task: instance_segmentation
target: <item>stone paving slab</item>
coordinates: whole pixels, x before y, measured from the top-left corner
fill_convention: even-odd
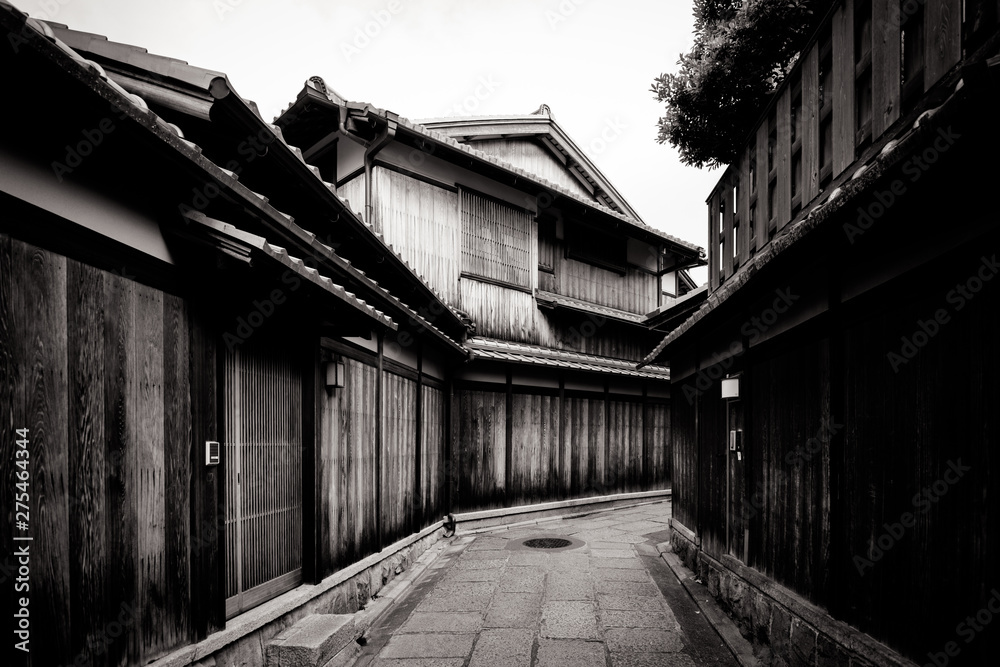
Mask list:
[[[554,601],[543,603],[540,636],[545,638],[582,639],[599,639],[596,618],[596,609],[593,602],[579,601]]]
[[[475,645],[469,667],[531,667],[532,657],[532,645],[535,633],[533,629],[486,629],[480,635]]]
[[[592,601],[596,598],[593,583],[589,577],[584,578],[573,572],[550,572],[545,581],[545,599],[551,601]]]
[[[505,561],[508,559],[511,552],[504,550],[485,550],[473,551],[469,550],[462,554],[461,561],[482,560],[501,560]]]
[[[371,667],[463,667],[465,660],[464,658],[423,658],[401,659],[391,659],[377,658],[371,663]]]
[[[598,605],[601,609],[631,611],[662,611],[663,606],[661,600],[655,597],[637,597],[632,595],[622,594],[606,594],[598,593],[596,597]]]
[[[604,638],[607,646],[612,655],[616,653],[639,652],[676,652],[682,649],[680,633],[676,631],[672,632],[657,628],[607,628],[604,633]]]
[[[534,628],[538,625],[541,608],[541,593],[501,593],[495,595],[488,609],[484,623],[484,627],[491,628]]]
[[[512,593],[530,593],[541,590],[545,578],[546,572],[537,568],[529,567],[507,567],[499,581],[499,590],[503,592]]]
[[[471,653],[476,634],[451,634],[429,633],[416,635],[398,635],[391,638],[378,657],[387,658],[445,658],[454,657],[463,659]]]
[[[642,582],[649,582],[649,575],[644,569],[600,568],[594,569],[594,576],[595,580],[623,581]]]
[[[567,639],[539,639],[535,667],[606,667],[606,652],[603,643],[594,641]]]
[[[397,631],[402,634],[415,633],[432,633],[436,632],[455,633],[477,633],[483,628],[483,614],[472,612],[429,612],[419,611],[412,614],[403,626]]]
[[[691,657],[683,653],[632,653],[611,654],[610,659],[611,667],[697,667]]]
[[[619,548],[615,549],[605,549],[591,548],[591,555],[596,558],[608,558],[625,559],[634,558],[636,555],[633,549],[623,549]]]

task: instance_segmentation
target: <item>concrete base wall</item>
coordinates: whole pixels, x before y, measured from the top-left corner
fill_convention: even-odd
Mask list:
[[[887,665],[895,667],[918,667],[913,662],[855,628],[832,617],[823,610],[733,558],[724,556],[720,562],[700,549],[689,530],[671,522],[671,547],[687,568],[693,571],[754,647],[754,653],[763,665],[782,667],[868,667]]]

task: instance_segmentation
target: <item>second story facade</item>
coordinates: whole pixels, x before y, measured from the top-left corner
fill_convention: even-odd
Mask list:
[[[348,102],[314,77],[295,101],[276,121],[289,141],[301,147],[305,155],[365,219],[451,305],[469,316],[476,337],[634,361],[649,349],[649,315],[681,295],[691,283],[684,270],[704,263],[701,249],[644,224],[624,199],[555,122],[547,106],[524,116],[447,119],[418,124],[369,105]]]

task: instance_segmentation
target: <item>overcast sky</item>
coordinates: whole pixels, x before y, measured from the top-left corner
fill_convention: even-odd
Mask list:
[[[336,2],[301,0],[14,0],[16,5],[33,16],[54,21],[227,74],[239,94],[255,101],[268,122],[293,100],[307,78],[317,74],[348,100],[365,101],[412,119],[458,115],[528,113],[547,103],[561,126],[591,158],[647,223],[705,248],[707,239],[705,200],[721,173],[682,166],[671,146],[656,144],[656,122],[663,110],[649,91],[654,76],[675,69],[679,54],[691,48],[692,10],[690,0],[351,0]],[[699,283],[705,281],[704,269],[694,273]]]

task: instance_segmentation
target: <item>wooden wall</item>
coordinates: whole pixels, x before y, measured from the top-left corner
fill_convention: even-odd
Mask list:
[[[727,486],[726,408],[716,385],[690,402],[676,386],[672,398],[675,466],[673,484],[674,516],[688,528],[698,531],[704,551],[716,558],[728,553],[744,561],[742,538],[726,527],[742,522],[750,530],[745,563],[918,662],[955,640],[968,664],[986,664],[999,648],[995,634],[980,633],[968,644],[956,632],[956,623],[984,608],[1000,580],[998,560],[1000,497],[996,444],[1000,429],[1000,389],[994,379],[1000,372],[1000,283],[989,281],[958,309],[958,287],[984,275],[1000,239],[995,229],[987,237],[960,247],[922,268],[850,302],[818,328],[802,327],[769,345],[752,348],[727,371],[742,371],[740,406],[746,416],[743,445],[747,465],[745,478]],[[903,337],[911,341],[941,308],[950,316],[915,354],[893,364],[888,353],[901,354]],[[911,525],[902,526],[906,515],[914,517]],[[913,221],[906,210],[900,219]]]
[[[826,28],[831,40],[830,74],[832,91],[823,91],[820,82],[820,43],[808,44],[802,58],[794,65],[762,114],[762,119],[735,161],[723,174],[708,200],[709,236],[709,290],[714,291],[772,237],[798,215],[791,205],[792,160],[791,123],[791,88],[794,81],[802,82],[798,132],[801,137],[801,210],[808,213],[816,196],[824,196],[850,175],[858,157],[871,153],[896,133],[887,131],[902,119],[907,129],[915,114],[900,114],[900,3],[896,0],[875,0],[867,6],[859,0],[839,0]],[[972,28],[963,26],[963,9],[958,0],[927,0],[905,6],[907,12],[923,11],[923,77],[921,93],[929,90],[961,60],[963,31],[971,32]],[[832,172],[821,175],[819,161],[824,94],[832,102],[831,133]],[[997,15],[976,2],[970,26],[987,35],[995,26]],[[866,129],[857,117],[856,90],[868,88],[871,92],[870,125]],[[862,17],[855,15],[855,6],[870,11],[870,43],[855,51]],[[755,196],[756,239],[754,245],[735,238],[734,229],[749,235],[748,210]],[[769,119],[772,115],[776,131],[774,169],[765,167],[769,146]],[[752,149],[756,151],[758,182],[752,195],[746,159]],[[855,62],[856,53],[870,52],[870,67]],[[738,187],[741,200],[734,210],[734,195]],[[767,196],[773,186],[774,197]]]
[[[453,451],[458,487],[454,505],[455,511],[470,511],[578,497],[667,488],[670,481],[670,446],[669,405],[659,400],[575,392],[537,391],[524,387],[511,387],[509,394],[502,385],[496,390],[485,388],[460,388],[456,393],[458,443]]]
[[[321,390],[319,397],[320,425],[320,497],[320,574],[324,577],[440,519],[446,511],[446,473],[445,468],[446,400],[440,383],[414,372],[404,375],[384,369],[379,376],[377,356],[359,351],[343,355],[344,347],[337,347],[346,367],[345,387]]]
[[[432,184],[379,165],[373,172],[376,229],[381,230],[387,242],[441,294],[446,302],[468,313],[476,325],[476,335],[618,358],[641,360],[657,341],[640,328],[616,324],[582,314],[557,314],[539,309],[532,292],[539,287],[537,270],[537,223],[532,223],[529,244],[531,284],[523,289],[515,289],[463,275],[461,224],[458,191]],[[624,275],[565,257],[564,242],[559,241],[555,250],[555,271],[545,288],[568,296],[638,314],[645,314],[657,308],[659,282],[655,275],[630,265]],[[363,176],[358,176],[339,189],[343,197],[354,191],[363,198]],[[601,323],[594,332],[590,330],[596,320]],[[357,208],[352,194],[352,208]]]
[[[30,607],[34,664],[69,664],[82,653],[95,665],[144,664],[221,626],[218,482],[214,470],[199,465],[200,443],[215,436],[215,351],[199,310],[178,297],[0,234],[0,356],[4,380],[0,389],[0,414],[6,433],[0,444],[0,478],[12,493],[15,480],[13,428],[28,428],[30,487],[30,542],[14,542],[14,506],[6,501],[1,535],[6,554],[13,554],[14,546],[31,545]],[[3,585],[3,607],[8,618],[13,614],[12,586]]]

